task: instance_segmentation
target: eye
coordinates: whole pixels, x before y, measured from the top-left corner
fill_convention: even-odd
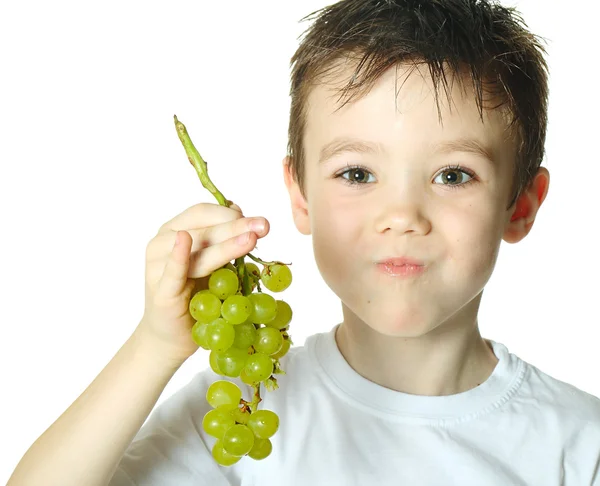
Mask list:
[[[445,186],[449,189],[454,189],[463,188],[471,183],[476,182],[475,175],[470,169],[464,168],[459,165],[446,166],[439,172],[434,181],[440,177],[442,180],[441,185]],[[335,178],[342,178],[345,184],[356,187],[375,182],[373,174],[365,167],[357,165],[355,166],[349,166],[343,171],[335,175]]]
[[[445,167],[436,177],[436,179],[442,175],[442,185],[448,186],[448,188],[453,189],[463,188],[475,181],[473,172],[468,169],[463,168],[459,165]],[[465,183],[464,179],[465,179],[464,174],[470,178]]]
[[[342,178],[344,182],[349,185],[361,185],[369,183],[374,182],[374,178],[372,173],[366,168],[361,166],[352,166],[343,171],[339,173],[334,177],[338,178]]]

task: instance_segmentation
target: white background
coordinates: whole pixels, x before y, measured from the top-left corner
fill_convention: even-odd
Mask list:
[[[266,216],[272,230],[253,253],[263,258],[293,261],[294,283],[283,295],[295,312],[292,336],[298,345],[310,334],[328,330],[342,318],[338,300],[321,279],[312,257],[312,240],[295,231],[280,167],[287,143],[289,60],[306,25],[298,19],[329,3],[322,0],[278,1],[61,2],[3,2],[0,8],[0,206],[1,210],[0,401],[0,482],[5,482],[26,450],[88,386],[133,331],[144,311],[144,261],[146,245],[162,224],[196,202],[214,202],[188,162],[172,123],[176,113],[209,165],[211,178],[227,197],[242,206],[245,214]],[[485,291],[480,313],[481,335],[506,344],[509,350],[552,376],[600,396],[599,322],[598,314],[600,263],[598,256],[598,115],[600,108],[595,75],[597,35],[591,0],[570,3],[554,0],[525,0],[505,4],[518,6],[532,31],[548,39],[551,90],[546,165],[551,174],[550,191],[528,238],[513,246],[503,242],[496,269]],[[201,350],[184,364],[163,392],[159,404],[207,366],[208,352]]]

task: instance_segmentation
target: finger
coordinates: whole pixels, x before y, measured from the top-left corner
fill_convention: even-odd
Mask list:
[[[161,278],[158,285],[156,296],[162,300],[166,300],[177,297],[183,293],[188,283],[188,278],[190,259],[190,251],[192,243],[192,237],[185,231],[177,231],[178,237],[169,255]]]
[[[236,204],[231,201],[228,201],[231,203],[229,207],[231,209],[233,209],[239,212],[243,217],[243,213],[240,207]]]
[[[188,272],[188,278],[200,278],[209,275],[214,271],[232,261],[249,253],[255,248],[258,237],[252,232],[247,232],[215,245],[210,246],[191,256]],[[245,241],[241,241],[244,237],[248,237]]]
[[[270,229],[269,221],[262,217],[247,217],[213,226],[190,231],[190,233],[194,239],[194,244],[192,251],[201,250],[206,247],[218,244],[247,232],[253,232],[260,238],[266,236]]]
[[[198,252],[209,246],[213,246],[240,235],[247,232],[252,231],[258,238],[262,238],[267,235],[270,230],[269,221],[261,217],[252,218],[248,217],[224,222],[211,227],[190,229],[186,230],[192,238],[191,253]],[[151,261],[164,258],[164,255],[168,253],[174,244],[176,231],[162,234],[154,238],[147,247],[146,260]],[[254,223],[262,223],[262,229],[257,225]],[[179,228],[179,230],[184,230],[184,228]]]
[[[161,226],[157,234],[166,233],[170,231],[188,230],[198,228],[200,222],[203,227],[212,226],[228,221],[232,221],[243,217],[240,210],[234,209],[216,204],[210,203],[200,203],[188,208]]]

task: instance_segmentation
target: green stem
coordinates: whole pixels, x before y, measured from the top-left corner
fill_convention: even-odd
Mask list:
[[[247,256],[258,263],[259,263],[265,266],[274,265],[278,264],[279,265],[288,265],[286,266],[293,265],[290,263],[283,263],[278,261],[270,262],[265,262],[259,258],[258,258],[254,256],[250,253],[249,252]]]
[[[254,391],[252,402],[250,404],[250,412],[253,413],[257,411],[258,404],[262,401],[262,400],[260,396],[260,383],[252,386]]]
[[[177,133],[180,140],[183,145],[191,165],[195,168],[199,178],[203,186],[210,191],[217,200],[220,205],[229,207],[231,202],[225,199],[223,195],[214,185],[208,176],[207,165],[193,144],[184,124],[179,121],[174,114],[174,120]]]

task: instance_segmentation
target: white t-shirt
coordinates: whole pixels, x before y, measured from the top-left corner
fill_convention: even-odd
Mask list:
[[[207,386],[221,378],[209,368],[199,373],[185,386],[158,406],[138,433],[119,464],[110,486],[198,486],[203,485],[280,486],[284,485],[371,486],[401,485],[438,486],[569,486],[600,485],[600,399],[553,378],[509,352],[503,344],[489,340],[499,361],[489,379],[472,390],[449,396],[420,396],[397,392],[368,381],[351,368],[338,349],[334,336],[336,325],[331,331],[310,336],[303,346],[293,347],[280,361],[286,375],[277,375],[280,388],[272,392],[261,390],[263,401],[258,407],[275,411],[280,419],[280,429],[272,438],[273,450],[270,456],[258,462],[246,456],[233,466],[223,467],[216,464],[210,453],[215,440],[202,430],[202,419],[210,408],[205,398]],[[252,390],[238,379],[226,378],[240,386],[247,401]]]

